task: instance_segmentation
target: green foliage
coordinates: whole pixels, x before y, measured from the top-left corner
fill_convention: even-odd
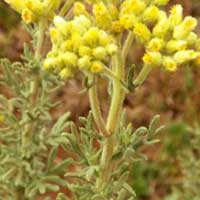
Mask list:
[[[63,172],[70,163],[71,159],[62,160],[61,162],[56,162],[57,150],[67,139],[62,134],[67,125],[66,121],[68,120],[69,115],[68,113],[61,117],[52,128],[48,125],[51,121],[51,117],[49,113],[50,109],[55,105],[50,102],[50,95],[55,89],[55,83],[59,85],[55,77],[47,77],[46,74],[41,71],[39,62],[26,45],[22,63],[18,62],[12,63],[6,59],[1,60],[1,70],[3,74],[0,81],[1,86],[2,85],[9,90],[10,96],[0,94],[0,115],[3,116],[0,125],[0,139],[1,143],[0,148],[0,196],[7,200],[22,199],[34,199],[39,194],[43,194],[49,191],[58,192],[61,186],[66,186],[66,182],[62,176],[61,176]],[[35,85],[35,79],[37,79],[37,85]]]

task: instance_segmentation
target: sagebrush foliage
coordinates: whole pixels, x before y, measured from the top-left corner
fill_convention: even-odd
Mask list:
[[[169,0],[156,0],[94,1],[90,0],[81,2],[73,0],[66,1],[54,0],[5,0],[13,9],[20,13],[23,21],[27,24],[26,29],[32,37],[32,43],[25,45],[21,62],[12,63],[6,59],[1,59],[1,67],[3,75],[0,83],[8,88],[11,93],[9,97],[5,95],[0,95],[0,165],[0,193],[4,199],[37,199],[40,195],[45,194],[45,199],[51,199],[49,192],[55,192],[58,200],[71,198],[77,200],[134,200],[136,195],[129,182],[129,175],[133,164],[145,157],[137,149],[143,145],[150,145],[159,141],[154,139],[154,135],[160,132],[163,127],[156,128],[159,117],[154,117],[148,128],[142,127],[133,131],[131,125],[126,126],[123,114],[123,103],[127,92],[133,92],[143,83],[150,72],[156,67],[173,72],[183,65],[197,66],[200,64],[199,39],[194,30],[197,24],[197,20],[190,16],[183,17],[182,5],[175,5],[168,14],[161,7],[167,4]],[[69,113],[63,114],[53,126],[49,110],[56,104],[51,102],[50,96],[56,89],[62,85],[62,81],[58,79],[57,75],[65,81],[76,76],[76,72],[82,72],[84,81],[84,88],[89,94],[91,111],[87,118],[79,118],[83,126],[77,127],[73,122],[68,121]],[[111,104],[106,121],[102,116],[98,94],[98,79],[104,79],[109,83],[108,92]],[[141,44],[144,48],[145,52],[141,58],[140,71],[135,77],[135,66],[127,64],[127,57],[133,43]],[[60,149],[66,151],[66,158],[60,161],[58,153]],[[45,41],[49,37],[51,41],[51,49],[44,49]],[[64,191],[71,191],[71,197],[67,196]]]

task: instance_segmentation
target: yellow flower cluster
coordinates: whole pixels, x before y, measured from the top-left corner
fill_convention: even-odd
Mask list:
[[[56,73],[63,79],[67,79],[74,76],[74,74],[78,69],[87,72],[94,73],[98,73],[102,71],[104,67],[104,63],[108,60],[109,56],[111,56],[117,52],[117,48],[112,37],[104,31],[92,25],[92,23],[90,19],[84,15],[80,15],[75,17],[70,21],[66,21],[61,17],[57,15],[54,19],[54,27],[50,31],[50,35],[52,43],[52,50],[48,54],[46,59],[44,60],[43,67],[44,70],[52,70]]]
[[[15,10],[21,14],[22,18],[25,23],[31,23],[40,21],[41,19],[45,19],[52,18],[52,17],[54,14],[55,9],[57,8],[60,2],[60,0],[3,0],[7,3]]]
[[[190,16],[183,18],[183,10],[181,5],[176,5],[172,7],[169,17],[163,11],[159,11],[159,17],[152,30],[152,34],[151,38],[148,43],[145,44],[146,49],[146,53],[143,58],[143,62],[146,64],[156,66],[162,66],[165,70],[170,71],[175,71],[181,64],[193,61],[196,63],[195,59],[197,59],[199,54],[198,51],[195,51],[195,44],[197,40],[197,35],[193,31],[197,24],[197,20]]]

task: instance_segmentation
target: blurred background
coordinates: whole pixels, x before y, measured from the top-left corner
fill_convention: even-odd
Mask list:
[[[157,114],[161,114],[161,124],[167,125],[160,137],[161,142],[151,147],[141,149],[148,157],[147,161],[136,163],[132,170],[132,174],[130,181],[138,196],[138,200],[200,200],[200,99],[200,68],[192,68],[188,67],[179,69],[176,73],[163,73],[156,69],[152,72],[143,86],[133,94],[131,94],[126,97],[124,106],[126,110],[127,121],[132,123],[135,128],[141,126],[148,125],[153,116]],[[23,44],[30,41],[29,35],[24,31],[20,22],[20,17],[5,4],[1,0],[0,5],[0,58],[7,57],[13,61],[20,60],[20,55],[23,50]],[[71,80],[56,93],[52,97],[53,101],[61,100],[61,105],[52,110],[52,116],[55,121],[63,112],[71,111],[71,117],[74,121],[78,121],[78,116],[87,116],[89,109],[89,104],[87,94],[80,94],[81,88],[81,80]],[[183,5],[185,15],[191,15],[197,18],[199,22],[196,32],[200,33],[200,0],[171,0],[166,9],[169,9],[171,5],[178,3]],[[140,58],[143,53],[142,47],[135,45],[129,55],[129,63],[139,63]],[[104,92],[100,95],[103,113],[107,113],[108,107],[108,100]],[[0,86],[0,93],[6,93],[5,89]],[[103,81],[101,87],[105,87]]]

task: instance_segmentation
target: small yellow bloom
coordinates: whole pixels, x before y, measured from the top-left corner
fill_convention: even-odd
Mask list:
[[[73,77],[74,75],[74,74],[69,68],[65,68],[61,70],[59,74],[59,75],[62,80],[66,80]]]
[[[114,21],[112,22],[112,26],[111,30],[112,32],[117,34],[121,32],[122,30],[122,26],[120,22],[121,21]]]
[[[112,20],[112,18],[107,8],[104,4],[105,3],[101,2],[96,4],[93,6],[93,12],[96,20],[96,24],[101,28],[103,29],[107,29],[111,28]]]
[[[149,51],[153,51],[157,52],[160,51],[164,44],[164,41],[162,39],[158,38],[154,38],[148,43],[147,48]]]
[[[159,15],[159,11],[157,7],[155,6],[151,6],[147,8],[144,13],[143,18],[145,21],[149,22],[153,22],[157,20]]]
[[[170,57],[165,56],[163,59],[163,63],[162,63],[165,70],[172,72],[176,71],[177,69],[177,63]]]
[[[67,52],[63,54],[58,57],[60,60],[61,64],[63,64],[65,66],[73,68],[77,66],[78,59],[77,55],[71,52]]]
[[[82,57],[78,60],[78,67],[81,69],[88,69],[91,65],[91,57],[86,55]]]
[[[56,59],[53,57],[48,57],[50,58],[46,58],[43,63],[42,68],[43,66],[43,70],[47,71],[53,69],[55,67],[56,63]]]
[[[133,13],[138,15],[139,14],[145,10],[146,6],[144,2],[140,0],[126,0],[124,1],[123,1],[122,5],[121,3],[120,11],[122,15],[125,14],[133,14]]]
[[[159,66],[161,64],[162,58],[161,54],[158,52],[147,52],[149,53],[145,53],[144,57],[143,55],[143,60],[144,64],[155,66]]]
[[[97,61],[93,61],[90,67],[90,71],[93,73],[98,73],[102,72],[103,68],[103,64],[101,62]]]
[[[84,34],[83,39],[85,43],[86,44],[90,46],[96,46],[98,44],[99,38],[99,30],[96,28],[93,27],[91,28]]]
[[[79,2],[75,2],[77,3],[74,3],[73,12],[74,16],[84,15],[88,17],[89,15],[84,4]]]
[[[196,59],[197,55],[197,53],[193,50],[185,50],[177,52],[174,56],[174,60],[179,64],[183,64],[182,63],[190,61]]]
[[[166,48],[167,52],[172,53],[176,51],[178,51],[185,50],[187,47],[187,42],[184,40],[171,40],[166,44]]]
[[[150,40],[151,36],[151,32],[150,31],[146,25],[141,23],[136,23],[134,27],[134,30],[133,31],[136,37],[136,39],[137,39],[142,43],[146,43]]]
[[[109,55],[111,55],[109,56],[116,54],[118,49],[117,45],[113,44],[109,44],[106,46],[106,50],[108,54]]]
[[[196,26],[197,24],[197,20],[194,18],[189,16],[187,17],[186,17],[182,23],[174,28],[173,37],[177,39],[185,39],[189,34]]]
[[[166,35],[169,29],[169,21],[168,23],[167,19],[162,19],[164,20],[159,21],[153,29],[153,35],[159,38],[165,38]]]
[[[190,32],[186,39],[186,40],[189,45],[193,45],[197,42],[198,38],[197,34],[193,32]]]
[[[89,56],[92,54],[92,49],[87,46],[80,46],[78,51],[79,55],[80,57],[81,55],[81,57],[86,55]]]
[[[132,29],[137,22],[138,20],[136,16],[132,14],[125,14],[127,15],[122,15],[120,18],[120,22],[121,26],[125,28],[126,29]]]
[[[32,11],[35,15],[37,15],[41,16],[44,12],[45,8],[43,3],[39,0],[25,0],[25,4],[28,9]]]
[[[97,47],[93,49],[92,53],[95,59],[100,60],[104,60],[105,59],[107,55],[106,50],[104,47]]]
[[[28,24],[34,22],[36,18],[35,17],[34,15],[29,9],[25,8],[22,12],[21,16],[22,16],[23,21]]]
[[[172,7],[170,11],[169,21],[170,27],[174,28],[174,27],[180,23],[181,23],[183,16],[183,9],[181,5],[176,5]]]

